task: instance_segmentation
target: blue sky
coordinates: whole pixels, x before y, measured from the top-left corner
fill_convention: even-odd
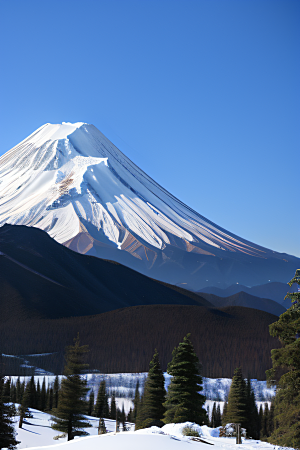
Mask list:
[[[166,189],[210,220],[242,237],[271,249],[300,256],[299,159],[300,81],[300,2],[291,0],[158,0],[82,0],[0,0],[0,25],[0,121],[1,127],[0,156],[44,123],[54,123],[83,121],[94,124],[133,161]]]

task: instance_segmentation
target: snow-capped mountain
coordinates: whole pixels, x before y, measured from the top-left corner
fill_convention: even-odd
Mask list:
[[[133,163],[94,126],[83,123],[45,124],[0,158],[0,225],[7,223],[41,228],[57,241],[76,251],[114,260],[155,278],[195,289],[213,285],[222,287],[235,283],[242,283],[249,286],[274,281],[288,281],[299,264],[299,258],[277,253],[246,241],[214,224],[178,200],[159,185]]]

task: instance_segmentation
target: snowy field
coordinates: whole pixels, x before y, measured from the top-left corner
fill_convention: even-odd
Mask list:
[[[201,450],[208,450],[212,444],[215,450],[278,450],[281,448],[258,440],[242,439],[242,445],[236,445],[235,438],[218,438],[219,430],[210,428],[206,426],[199,426],[191,423],[179,424],[168,424],[161,428],[154,427],[136,431],[132,430],[115,434],[115,421],[107,419],[105,419],[105,423],[108,433],[105,435],[97,436],[97,430],[98,422],[97,418],[91,417],[87,417],[93,428],[86,429],[90,436],[82,438],[78,438],[68,443],[64,437],[58,440],[52,439],[59,433],[51,429],[51,416],[36,410],[31,409],[33,418],[28,419],[23,425],[23,429],[18,429],[18,416],[16,416],[15,421],[16,430],[18,434],[17,439],[22,442],[16,447],[19,449],[25,449],[35,448],[35,450],[44,450],[48,449],[59,450],[161,450],[182,450],[190,448],[190,444]],[[182,436],[182,429],[187,425],[193,426],[199,432],[201,441],[193,441],[192,438]]]

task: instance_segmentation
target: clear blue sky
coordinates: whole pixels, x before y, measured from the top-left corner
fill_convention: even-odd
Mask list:
[[[44,123],[54,123],[83,121],[94,124],[132,160],[171,193],[209,219],[242,237],[271,249],[300,256],[300,209],[299,204],[300,144],[300,2],[291,0],[104,0],[0,0],[0,156]]]

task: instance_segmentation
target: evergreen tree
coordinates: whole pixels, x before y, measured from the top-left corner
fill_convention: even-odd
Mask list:
[[[95,416],[101,418],[108,418],[109,416],[109,411],[107,394],[106,389],[106,384],[105,380],[102,380],[99,387],[97,397],[94,413]]]
[[[127,422],[133,423],[134,418],[133,417],[133,410],[134,409],[130,408],[127,415]]]
[[[259,416],[256,404],[255,395],[253,390],[251,386],[251,382],[249,377],[246,384],[246,415],[247,423],[246,427],[247,431],[247,436],[255,439],[259,439],[260,431]]]
[[[199,361],[192,344],[190,340],[190,334],[188,334],[179,345],[177,348],[175,347],[172,354],[172,360],[168,365],[167,372],[173,377],[169,386],[168,391],[164,405],[166,409],[164,416],[164,423],[177,423],[189,421],[200,424],[207,423],[207,415],[203,405],[205,401],[205,397],[198,392],[202,390],[202,378],[200,375],[200,366]]]
[[[89,398],[88,407],[87,415],[88,414],[90,417],[93,413],[94,407],[94,392],[95,391],[91,390]]]
[[[53,388],[50,386],[49,385],[47,392],[47,404],[46,409],[47,411],[51,411],[53,408]]]
[[[210,427],[214,428],[216,427],[215,423],[216,413],[216,402],[214,402],[213,405],[212,412],[211,416]]]
[[[5,398],[4,393],[4,378],[0,375],[0,449],[5,448],[12,450],[16,448],[16,445],[20,443],[16,439],[16,435],[14,427],[12,418],[15,414],[15,410],[14,406],[8,405]]]
[[[215,428],[219,427],[222,423],[221,416],[220,404],[217,405],[216,402],[214,402],[212,412],[210,424],[210,427]]]
[[[136,423],[137,416],[140,403],[141,399],[140,397],[139,386],[139,380],[137,380],[135,391],[134,401],[133,418],[133,422]]]
[[[218,427],[222,425],[221,411],[220,404],[219,402],[216,410],[215,427]]]
[[[12,383],[11,384],[10,396],[11,402],[15,404],[16,402],[16,385]]]
[[[35,383],[34,378],[34,376],[32,375],[29,382],[27,384],[25,389],[24,396],[26,396],[26,400],[25,402],[28,407],[33,408],[37,408],[37,395]]]
[[[280,316],[278,321],[270,325],[269,329],[272,336],[278,338],[282,344],[281,348],[273,349],[271,353],[272,358],[273,368],[266,373],[270,383],[276,378],[276,370],[282,367],[286,372],[280,378],[277,384],[277,388],[274,403],[274,420],[276,427],[268,440],[273,444],[287,447],[300,448],[300,291],[288,294],[292,301],[291,309],[289,309]],[[297,269],[294,278],[287,284],[291,285],[296,282],[300,287],[300,269]]]
[[[231,385],[228,397],[228,402],[227,407],[226,414],[223,413],[223,417],[222,421],[223,425],[230,423],[240,423],[242,428],[247,428],[247,414],[246,410],[247,406],[247,401],[246,384],[244,379],[240,368],[235,368],[234,374]]]
[[[274,431],[274,412],[275,408],[274,403],[272,400],[271,405],[269,411],[268,421],[267,426],[268,436],[269,438]]]
[[[58,405],[58,401],[59,395],[60,385],[58,376],[56,376],[53,387],[53,409],[57,409]]]
[[[261,430],[263,423],[263,414],[264,414],[262,405],[261,403],[259,410],[259,423],[258,421],[259,425],[259,440],[261,436]]]
[[[147,428],[152,426],[156,426],[160,427],[164,425],[163,418],[165,410],[164,405],[166,393],[164,386],[164,376],[160,366],[158,353],[156,349],[154,355],[150,363],[148,375],[145,384],[142,405],[140,408],[140,416],[138,421],[139,423],[136,429],[141,428]]]
[[[3,402],[5,403],[9,403],[11,400],[10,394],[11,386],[11,381],[8,377],[4,383],[3,390]]]
[[[116,421],[117,417],[117,411],[115,398],[115,394],[113,393],[111,398],[110,411],[110,417],[111,419],[115,419]]]
[[[16,403],[21,403],[22,399],[22,390],[21,386],[20,377],[18,377],[16,384]]]
[[[139,401],[137,404],[137,408],[135,408],[137,412],[136,414],[135,423],[135,430],[137,430],[143,428],[143,425],[142,425],[145,419],[145,417],[144,413],[146,412],[144,408],[143,409],[144,397],[144,393],[139,397]]]
[[[120,422],[121,422],[123,427],[123,431],[126,431],[126,416],[124,406],[124,401],[122,404],[122,409],[120,413]]]
[[[20,417],[19,422],[19,428],[22,428],[23,422],[25,418],[29,418],[32,417],[31,412],[30,414],[29,408],[33,408],[32,404],[33,405],[35,405],[35,401],[36,395],[35,388],[34,379],[32,376],[31,379],[27,384],[23,395],[21,404],[19,408],[19,413]]]
[[[40,397],[40,409],[41,411],[45,411],[47,404],[47,399],[46,384],[45,377],[44,377],[41,390]]]
[[[64,372],[65,376],[62,381],[59,396],[58,406],[55,412],[56,416],[52,417],[53,423],[52,428],[63,433],[67,433],[68,441],[74,439],[75,436],[81,436],[89,434],[82,429],[84,428],[92,426],[84,420],[84,415],[86,406],[85,397],[88,389],[86,386],[87,382],[81,376],[82,371],[86,369],[88,365],[83,363],[84,356],[88,350],[88,346],[80,346],[79,335],[74,340],[74,345],[66,348],[66,363]]]
[[[226,425],[227,422],[225,421],[226,419],[227,409],[228,405],[228,401],[225,401],[223,409],[222,418],[222,426]]]
[[[36,391],[35,408],[39,410],[41,410],[41,391],[39,379],[37,380]]]
[[[268,431],[269,417],[269,410],[268,403],[265,403],[263,412],[261,429],[260,432],[261,438],[264,439],[269,435]]]

